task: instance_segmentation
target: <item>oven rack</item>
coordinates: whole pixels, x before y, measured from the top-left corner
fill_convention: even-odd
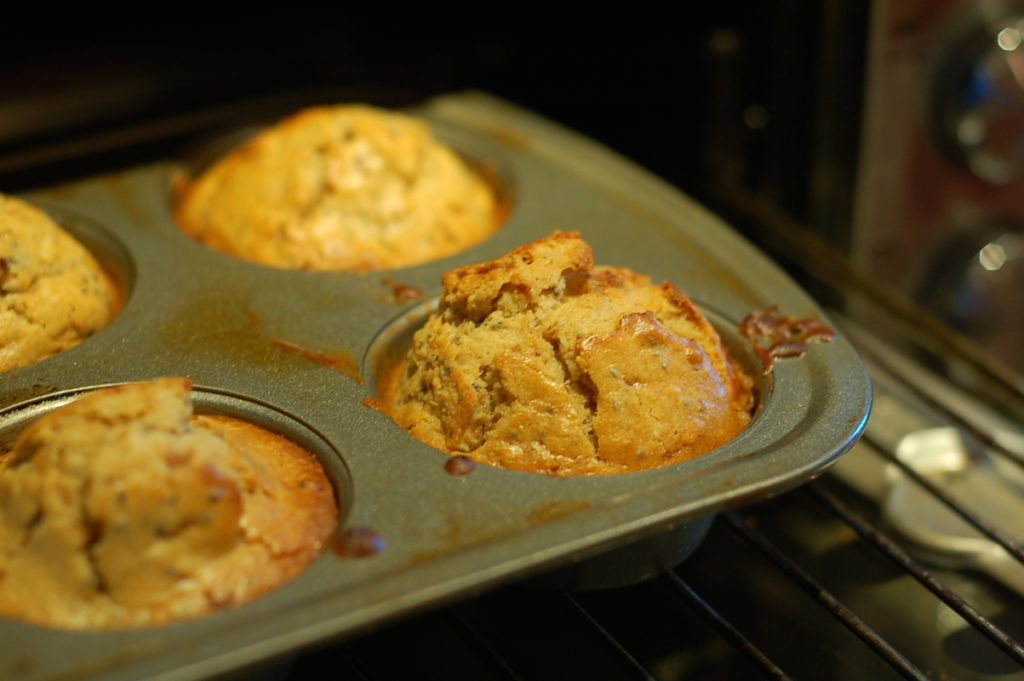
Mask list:
[[[760,643],[693,585],[692,573],[701,568],[687,564],[644,585],[618,589],[617,593],[553,594],[516,586],[444,609],[291,661],[287,679],[314,678],[315,670],[330,668],[337,678],[376,679],[409,678],[522,680],[567,678],[656,680],[692,678],[762,678],[766,679],[833,678],[899,678],[912,679],[959,678],[918,659],[884,637],[756,527],[762,508],[756,506],[742,513],[726,512],[716,523],[713,533],[729,532],[754,546],[766,563],[757,569],[776,568],[804,592],[809,602],[789,605],[788,614],[801,616],[812,603],[849,630],[864,646],[853,655],[858,661],[848,677],[837,677],[824,658],[810,667],[784,659],[793,652],[776,653]],[[1018,641],[902,549],[877,526],[854,511],[824,484],[817,481],[786,496],[808,496],[842,521],[876,551],[925,586],[993,644],[988,654],[1007,658],[998,668],[1003,679],[1008,668],[1024,669],[1024,651]],[[617,631],[630,623],[647,618],[655,603],[674,598],[692,609],[691,618],[678,613],[675,622],[661,616],[656,626],[673,632],[676,647],[668,653]],[[797,640],[822,634],[782,616],[777,625],[791,630]],[[889,667],[889,674],[883,676],[878,661]],[[820,675],[813,670],[824,662]],[[702,621],[691,620],[694,612]]]

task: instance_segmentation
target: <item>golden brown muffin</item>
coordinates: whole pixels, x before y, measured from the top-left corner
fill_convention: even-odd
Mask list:
[[[595,266],[591,249],[576,232],[557,233],[523,246],[494,261],[445,273],[440,308],[416,334],[406,359],[381,381],[384,410],[416,437],[439,449],[499,467],[560,475],[621,473],[660,467],[696,457],[729,441],[749,423],[753,402],[751,379],[731,360],[714,328],[674,284],[651,285],[649,277],[621,268]]]
[[[119,301],[117,289],[89,252],[40,210],[20,200],[0,194],[0,372],[27,365],[77,345],[108,323],[117,312]]]
[[[491,187],[450,150],[433,139],[426,123],[406,115],[358,105],[306,109],[268,129],[212,166],[184,191],[177,208],[178,222],[185,231],[210,247],[250,261],[283,268],[360,271],[407,266],[451,255],[481,242],[496,229],[498,221],[495,197]]]
[[[333,488],[315,457],[294,443],[248,423],[223,417],[192,415],[189,380],[168,378],[100,390],[42,417],[22,434],[0,469],[0,613],[47,626],[71,629],[107,629],[145,626],[186,618],[245,602],[295,576],[318,556],[338,520]]]

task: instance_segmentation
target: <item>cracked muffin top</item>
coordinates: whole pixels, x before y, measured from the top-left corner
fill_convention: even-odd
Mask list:
[[[168,378],[96,391],[46,415],[30,426],[0,463],[0,615],[22,618],[46,626],[70,629],[103,629],[139,627],[187,618],[245,602],[295,576],[319,555],[338,518],[333,488],[316,458],[298,445],[251,424],[226,417],[193,415],[189,380]]]
[[[108,323],[119,309],[119,296],[115,286],[90,253],[43,212],[24,201],[0,194],[0,371],[21,367],[51,356],[79,344]]]
[[[715,330],[686,295],[670,282],[655,286],[648,277],[623,268],[595,266],[592,251],[577,232],[556,233],[487,263],[446,272],[439,309],[416,334],[406,358],[382,378],[381,400],[385,411],[410,433],[435,448],[503,468],[560,475],[623,473],[661,467],[696,457],[729,441],[749,423],[753,406],[752,380],[733,362]]]
[[[281,268],[358,271],[409,266],[454,254],[482,241],[498,227],[499,215],[493,189],[452,151],[434,139],[426,122],[405,115],[360,105],[308,108],[263,131],[243,146],[222,158],[183,190],[176,211],[179,224],[189,234],[210,247],[246,260]]]

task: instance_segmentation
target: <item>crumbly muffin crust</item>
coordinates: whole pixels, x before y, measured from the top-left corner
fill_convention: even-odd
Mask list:
[[[357,271],[403,267],[451,255],[482,241],[498,227],[497,203],[491,187],[448,148],[434,140],[425,122],[405,115],[360,105],[308,108],[266,130],[239,149],[225,156],[185,189],[176,209],[179,223],[185,231],[212,248],[254,262],[284,268]]]
[[[382,400],[386,412],[415,436],[436,448],[500,467],[559,475],[620,473],[660,467],[693,458],[729,441],[749,423],[753,406],[752,381],[731,359],[715,330],[684,293],[671,283],[653,285],[648,277],[623,268],[595,266],[591,249],[576,232],[565,232],[527,244],[494,261],[450,271],[443,276],[444,292],[438,310],[415,335],[408,356],[382,380]]]
[[[62,629],[101,629],[146,626],[195,616],[247,601],[293,577],[318,556],[338,518],[331,484],[314,456],[292,442],[243,421],[192,414],[189,382],[182,378],[169,378],[97,391],[43,417],[26,430],[0,465],[0,614]]]
[[[24,201],[0,194],[0,371],[21,367],[51,356],[79,344],[108,323],[116,313],[119,305],[119,295],[115,286],[90,253],[43,212]]]

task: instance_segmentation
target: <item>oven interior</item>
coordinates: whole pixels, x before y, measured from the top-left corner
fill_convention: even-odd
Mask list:
[[[0,42],[0,188],[13,193],[155,158],[184,139],[295,92],[402,107],[441,92],[475,88],[496,94],[602,142],[711,207],[773,258],[821,302],[870,367],[876,404],[864,438],[831,471],[795,491],[718,515],[701,547],[677,569],[643,583],[611,590],[569,593],[519,582],[234,674],[272,678],[437,679],[1024,679],[1024,525],[1024,379],[1002,349],[1013,341],[962,313],[986,305],[1020,341],[1021,306],[1003,292],[968,305],[961,297],[989,292],[968,270],[923,288],[949,252],[1001,259],[1004,275],[1017,266],[1015,181],[980,177],[936,139],[922,112],[929,88],[907,94],[885,133],[878,131],[878,107],[891,102],[879,84],[887,68],[927,84],[948,45],[978,62],[987,51],[961,41],[962,26],[1017,26],[1012,4],[959,2],[907,3],[792,0],[745,9],[706,10],[683,27],[648,16],[592,31],[576,27],[485,25],[471,37],[452,27],[380,30],[354,25],[339,11],[223,23],[150,25],[131,32],[55,28],[43,39]],[[934,171],[896,178],[881,151],[908,140],[904,167],[923,162]],[[914,202],[933,192],[948,198],[946,212],[914,213]],[[884,266],[910,276],[893,251],[916,256],[917,282],[886,274]]]

